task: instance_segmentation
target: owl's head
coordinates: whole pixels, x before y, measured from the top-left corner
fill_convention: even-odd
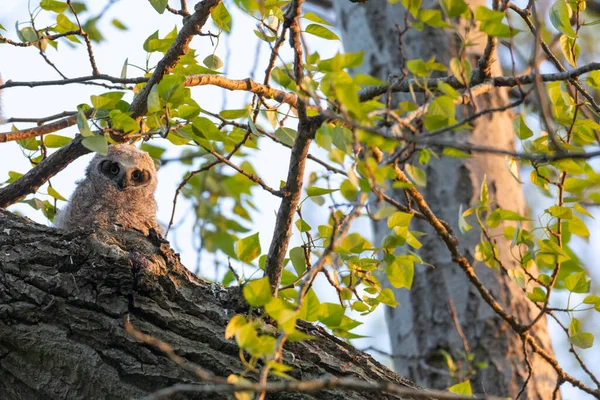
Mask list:
[[[126,144],[110,145],[106,156],[97,154],[89,165],[87,173],[89,177],[101,180],[115,186],[120,191],[131,191],[143,189],[153,192],[156,187],[156,168],[153,160],[148,154],[132,145]]]

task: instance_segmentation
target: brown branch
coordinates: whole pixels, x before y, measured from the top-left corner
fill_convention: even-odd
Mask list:
[[[277,197],[282,197],[286,194],[281,192],[283,191],[273,189],[269,186],[260,178],[255,175],[244,170],[233,163],[229,159],[214,151],[207,148],[203,147],[206,151],[213,155],[219,162],[227,165],[235,170],[239,173],[245,176],[245,177],[261,186],[263,189]]]
[[[157,65],[155,70],[148,82],[140,92],[134,99],[129,110],[132,112],[132,117],[137,118],[145,114],[147,110],[147,99],[153,86],[159,83],[164,75],[169,73],[176,65],[180,57],[187,53],[189,49],[189,45],[194,36],[201,33],[201,29],[209,18],[211,10],[220,3],[221,0],[204,0],[195,6],[195,12],[187,18],[185,23],[171,47]]]
[[[456,89],[463,89],[467,88],[454,77],[448,77],[446,78],[437,78],[431,79],[426,82],[422,80],[416,79],[405,80],[401,82],[393,82],[389,84],[369,87],[359,91],[359,97],[361,101],[366,101],[387,93],[390,89],[394,92],[420,92],[433,91],[437,90],[439,81],[445,83]],[[600,70],[600,62],[594,62],[570,71],[563,70],[557,73],[541,74],[540,77],[543,82],[561,81],[574,79],[583,74],[596,70]],[[484,81],[484,83],[488,83],[495,87],[513,87],[519,84],[527,84],[534,83],[536,75],[535,73],[514,77],[493,77]]]
[[[34,168],[17,180],[4,188],[0,188],[0,208],[5,208],[21,199],[30,193],[34,193],[53,176],[62,170],[73,161],[89,152],[90,151],[81,144],[83,138],[79,135],[69,143],[42,161]]]
[[[34,123],[38,125],[42,125],[47,122],[52,121],[57,119],[72,116],[78,113],[75,111],[63,111],[65,112],[58,113],[50,116],[38,118],[26,118],[12,117],[7,119],[4,123]]]
[[[65,32],[51,35],[44,35],[40,36],[37,40],[29,42],[16,42],[1,35],[0,36],[0,43],[5,43],[10,44],[14,46],[21,47],[28,47],[36,45],[39,45],[40,42],[45,39],[46,40],[53,41],[59,38],[68,36],[77,35],[81,34],[79,30],[73,30]]]
[[[141,400],[155,400],[169,398],[178,393],[194,393],[203,395],[242,392],[266,392],[270,393],[281,392],[295,392],[304,393],[317,392],[329,389],[341,389],[364,392],[387,393],[416,400],[428,400],[432,399],[445,400],[502,400],[502,398],[490,395],[481,395],[465,396],[437,390],[423,390],[408,388],[390,382],[372,382],[362,381],[350,378],[342,378],[331,377],[327,378],[309,381],[293,381],[275,382],[264,384],[243,383],[235,384],[196,385],[192,384],[177,384],[157,391]]]
[[[305,165],[310,145],[316,132],[323,120],[319,118],[309,119],[306,114],[306,105],[303,100],[299,98],[296,106],[299,119],[296,139],[292,148],[286,184],[282,190],[284,194],[277,216],[274,231],[265,266],[265,276],[269,277],[272,292],[275,297],[279,289],[284,260],[292,233],[293,220],[301,195],[303,184]],[[299,20],[301,13],[302,0],[293,0],[286,14],[284,26],[289,27],[291,33],[290,44],[294,51],[294,68],[296,84],[299,90],[303,75],[302,50],[300,39],[300,31]]]
[[[77,115],[72,115],[55,122],[31,128],[9,132],[0,133],[0,143],[31,138],[58,131],[74,125],[77,123]],[[92,110],[89,110],[85,113],[89,116]]]
[[[218,75],[204,74],[196,75],[187,76],[184,85],[187,86],[213,85],[233,91],[245,91],[253,93],[266,98],[273,99],[281,103],[286,103],[295,108],[297,101],[297,95],[295,94],[271,88],[267,85],[255,83],[250,77],[242,80],[235,80],[226,78]]]

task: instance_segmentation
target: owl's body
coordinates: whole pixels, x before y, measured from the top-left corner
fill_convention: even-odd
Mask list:
[[[55,223],[57,227],[67,230],[72,230],[80,228],[93,229],[109,229],[115,226],[136,229],[147,235],[151,229],[159,230],[156,218],[156,202],[154,196],[157,182],[156,177],[156,169],[153,161],[147,153],[129,144],[110,145],[107,156],[97,154],[92,160],[86,170],[86,178],[80,181],[65,210],[57,215]]]

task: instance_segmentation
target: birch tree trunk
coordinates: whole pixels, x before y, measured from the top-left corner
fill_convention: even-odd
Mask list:
[[[424,221],[414,221],[414,229],[428,233],[420,239],[423,245],[419,255],[436,268],[417,266],[412,290],[394,290],[400,305],[395,309],[388,308],[386,314],[396,372],[426,387],[446,388],[455,383],[449,375],[442,351],[450,353],[455,361],[463,359],[464,346],[451,317],[448,304],[451,298],[457,312],[459,322],[477,362],[487,363],[487,369],[479,369],[471,379],[474,392],[515,397],[528,374],[521,341],[482,299],[452,260],[443,243]],[[467,209],[478,199],[482,181],[486,176],[491,198],[503,208],[527,214],[521,187],[510,174],[503,156],[477,155],[470,159],[444,158],[432,161],[426,168],[428,185],[421,191],[436,215],[451,224],[461,242],[461,252],[472,260],[480,233],[475,229],[465,235],[460,234],[458,228],[459,208]],[[339,0],[333,3],[346,52],[364,51],[364,64],[353,72],[370,74],[384,80],[391,74],[400,75],[402,56],[397,26],[405,28],[405,10],[400,1],[393,5],[384,0],[370,0],[363,4]],[[420,32],[412,28],[403,36],[401,46],[406,60],[435,58],[437,62],[448,65],[451,58],[458,56],[460,43],[456,34],[449,30],[433,29],[427,26]],[[485,285],[508,311],[522,321],[528,322],[538,311],[517,286],[505,275],[475,261],[476,272]],[[514,150],[514,138],[511,112],[489,114],[477,120],[471,133],[447,138],[479,145]],[[525,392],[527,399],[546,399],[550,397],[556,382],[554,370],[540,358],[529,354],[534,375]],[[506,91],[498,89],[477,98],[478,110],[506,105],[508,101]],[[468,36],[478,44],[466,49],[473,68],[486,45],[486,35]],[[534,330],[535,335],[548,351],[552,351],[545,320],[541,320]],[[507,242],[500,238],[497,243],[502,262],[509,268],[515,267]],[[373,224],[376,243],[380,243],[388,231],[385,220]],[[424,0],[421,9],[439,8],[438,2]],[[497,62],[491,66],[493,76],[502,74]],[[469,5],[473,9],[486,3],[481,0],[472,0]],[[404,194],[398,190],[395,198],[404,201]],[[411,100],[407,96],[395,100]],[[493,233],[502,233],[502,226]]]

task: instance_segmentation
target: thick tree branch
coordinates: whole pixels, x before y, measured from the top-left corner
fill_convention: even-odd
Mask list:
[[[186,270],[168,244],[155,236],[145,237],[135,231],[120,231],[112,234],[83,232],[67,233],[35,223],[5,211],[0,211],[0,249],[0,360],[0,398],[8,400],[30,398],[56,398],[89,399],[99,394],[116,399],[139,398],[176,384],[192,385],[198,382],[197,373],[168,358],[145,343],[138,342],[124,330],[123,316],[128,315],[131,322],[139,331],[170,346],[172,352],[189,365],[199,364],[210,376],[226,378],[230,374],[239,374],[246,369],[239,357],[239,349],[233,340],[225,340],[224,331],[232,315],[249,311],[238,287],[228,288],[201,280]],[[373,387],[386,388],[388,384],[400,393],[402,387],[418,389],[414,384],[396,375],[364,353],[329,335],[322,328],[300,322],[298,328],[316,339],[284,345],[283,361],[294,368],[290,373],[295,380],[313,382],[341,379],[340,385],[333,383],[324,385],[319,395],[313,396],[307,393],[294,393],[294,398],[305,400],[323,398],[355,400],[409,398],[408,394],[399,396],[368,391]],[[344,386],[344,382],[351,382],[362,392],[334,390]],[[221,390],[209,398],[228,399],[232,389]],[[290,395],[272,393],[273,399],[290,399]],[[252,383],[258,380],[257,374],[250,372],[246,376]],[[188,395],[195,399],[207,397]]]

